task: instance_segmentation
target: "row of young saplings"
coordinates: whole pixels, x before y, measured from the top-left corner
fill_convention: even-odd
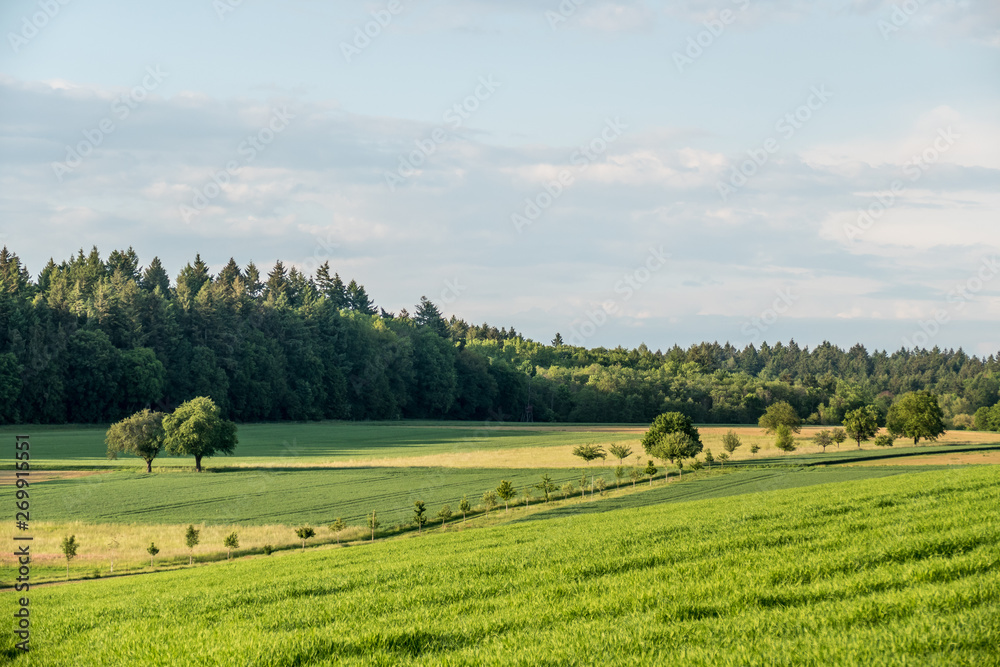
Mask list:
[[[482,504],[472,505],[465,495],[458,504],[456,513],[449,504],[443,504],[434,517],[443,530],[453,518],[457,523],[459,513],[463,525],[470,516],[482,515],[487,518],[503,504],[505,513],[514,507],[574,498],[578,495],[582,498],[608,495],[609,482],[601,475],[588,475],[585,471],[579,481],[579,487],[570,481],[560,486],[546,473],[538,484],[524,486],[520,493],[511,481],[503,479],[496,489],[487,490],[482,496]],[[376,509],[366,516],[366,526],[349,526],[339,516],[327,526],[333,542],[359,541],[362,536],[371,542],[377,538],[399,533],[416,526],[418,533],[435,520],[430,517],[425,501],[414,501],[413,518],[409,522],[384,530]],[[659,471],[650,460],[646,467],[632,466],[625,472],[623,465],[616,468],[617,487],[621,487],[623,479],[629,478],[633,487],[646,477],[652,483]],[[81,545],[74,534],[62,539],[61,551],[66,560],[67,579],[71,561],[78,555]],[[190,524],[186,529],[185,543],[188,549],[188,565],[193,565],[195,547],[201,544],[201,531]],[[221,546],[226,550],[226,560],[232,560],[234,553],[239,557],[240,539],[238,531],[233,531],[223,539]],[[318,536],[317,529],[308,524],[293,528],[294,534],[301,542],[301,548],[305,549],[309,540]],[[245,551],[243,555],[263,554],[270,555],[283,547],[265,544]],[[156,557],[161,551],[153,540],[145,549],[150,557],[150,567],[156,567]],[[666,472],[665,481],[669,481],[670,474]],[[99,570],[91,576],[100,577]],[[536,499],[535,490],[541,493]]]

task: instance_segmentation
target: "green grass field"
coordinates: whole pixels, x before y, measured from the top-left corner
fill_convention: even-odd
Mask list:
[[[17,656],[10,633],[4,633],[0,651],[22,665],[302,665],[306,664],[431,665],[683,664],[688,665],[1000,665],[1000,522],[995,521],[1000,495],[1000,468],[984,466],[755,493],[742,496],[618,509],[453,533],[406,537],[368,545],[257,557],[181,571],[46,587],[31,591],[33,653]],[[10,620],[15,596],[4,596],[3,613]]]
[[[250,424],[239,425],[237,455],[213,457],[205,460],[206,467],[300,466],[304,465],[455,453],[567,445],[612,439],[637,440],[636,433],[616,432],[613,426],[540,425],[509,423],[429,422],[349,422],[327,421]],[[33,468],[55,470],[145,467],[141,461],[131,456],[123,456],[113,462],[106,459],[105,436],[107,425],[37,426],[0,427],[0,440],[13,440],[15,434],[30,436]],[[192,457],[174,457],[164,454],[154,461],[154,467],[194,468]],[[0,469],[13,469],[12,461],[0,461]]]

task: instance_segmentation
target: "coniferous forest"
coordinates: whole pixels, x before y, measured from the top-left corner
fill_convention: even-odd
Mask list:
[[[325,263],[310,277],[279,262],[264,272],[252,263],[242,267],[232,260],[215,276],[198,256],[172,279],[156,257],[143,267],[133,249],[113,252],[104,260],[96,248],[57,264],[52,260],[34,277],[13,251],[0,252],[0,422],[112,422],[147,406],[167,410],[194,396],[210,396],[230,419],[238,421],[413,418],[647,423],[664,411],[680,411],[699,423],[754,423],[771,403],[787,400],[807,423],[838,424],[847,410],[874,403],[884,416],[896,395],[925,388],[938,394],[950,427],[971,426],[971,414],[998,401],[998,359],[972,357],[961,350],[869,351],[860,343],[846,351],[826,342],[811,350],[793,342],[737,349],[728,344],[704,343],[685,349],[586,349],[563,344],[558,333],[551,343],[534,342],[511,329],[445,318],[436,305],[422,297],[412,312],[389,313],[377,307],[361,283],[343,279]]]

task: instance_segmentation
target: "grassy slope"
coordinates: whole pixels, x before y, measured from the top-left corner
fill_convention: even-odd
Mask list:
[[[354,547],[275,556],[126,580],[101,580],[32,591],[34,653],[13,662],[26,665],[109,665],[494,664],[517,665],[572,664],[901,664],[996,665],[1000,640],[1000,524],[989,520],[1000,501],[1000,470],[991,467],[896,476],[892,478],[769,492],[744,497],[738,505],[724,499],[629,509]],[[13,656],[11,634],[4,633],[0,649]],[[2,611],[9,619],[14,596],[5,596]]]

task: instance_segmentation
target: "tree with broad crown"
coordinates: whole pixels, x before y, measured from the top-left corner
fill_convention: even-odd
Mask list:
[[[760,417],[759,422],[759,426],[765,429],[766,434],[776,434],[777,430],[780,425],[785,425],[794,433],[799,433],[801,430],[801,420],[794,408],[787,401],[779,401],[767,407],[765,414]]]
[[[193,565],[193,548],[199,544],[200,538],[199,539],[200,531],[195,529],[193,525],[189,525],[186,532],[185,539],[186,544],[189,549],[189,565]]]
[[[338,546],[340,544],[341,532],[346,528],[344,521],[338,517],[329,525],[329,529],[335,534]]]
[[[517,493],[513,484],[508,480],[502,480],[499,486],[497,487],[496,492],[499,498],[503,500],[505,504],[505,513],[509,512],[509,501],[516,497]]]
[[[611,455],[619,459],[619,466],[624,466],[624,459],[628,458],[632,453],[631,447],[612,443],[608,448]]]
[[[592,461],[597,459],[606,460],[606,454],[601,446],[591,443],[589,444],[581,444],[575,447],[571,454],[582,459],[589,464]]]
[[[77,555],[77,551],[79,544],[75,538],[75,534],[68,537],[64,537],[61,544],[61,550],[66,559],[66,566],[67,580],[69,576],[69,562]]]
[[[422,526],[427,523],[426,508],[424,501],[417,500],[414,504],[414,521],[418,528],[418,533],[422,531]]]
[[[933,442],[946,432],[943,414],[937,396],[929,391],[922,390],[908,393],[901,397],[889,410],[886,422],[887,430],[895,437],[905,437],[913,439],[916,446],[922,438]]]
[[[228,455],[233,454],[238,443],[235,423],[221,418],[219,409],[209,397],[197,397],[182,404],[172,413],[163,418],[166,449],[172,455],[189,455],[195,457],[196,471],[202,472],[201,458],[213,456],[220,453]]]
[[[794,442],[793,429],[786,424],[782,423],[777,426],[776,431],[776,440],[775,444],[778,449],[787,452],[791,452],[795,450],[796,446]]]
[[[682,470],[683,464],[683,459],[693,458],[702,451],[702,444],[683,431],[677,431],[663,435],[656,446],[648,450],[648,453],[662,460],[668,461],[672,464],[676,463]]]
[[[230,534],[224,539],[224,545],[227,549],[227,560],[231,560],[231,554],[233,549],[238,549],[239,545],[238,535],[235,531]]]
[[[840,445],[841,444],[846,441],[848,437],[845,429],[841,428],[835,428],[832,432],[832,439],[839,449]]]
[[[445,504],[439,511],[437,515],[441,521],[442,529],[444,529],[447,521],[452,516],[452,512],[449,505]]]
[[[879,429],[878,422],[879,414],[877,410],[874,406],[869,405],[861,407],[846,413],[844,419],[844,425],[845,433],[852,439],[856,441],[859,449],[861,448],[861,443],[871,439],[878,433]]]
[[[460,501],[459,508],[463,515],[463,523],[465,523],[467,516],[467,514],[472,508],[467,498],[467,496],[463,496],[462,500]]]
[[[146,409],[111,425],[106,434],[107,457],[112,460],[116,459],[119,453],[127,453],[135,455],[145,461],[147,468],[146,472],[151,474],[151,463],[163,449],[165,441],[165,433],[163,422],[165,415],[160,412],[154,412]]]
[[[723,447],[727,453],[732,454],[743,444],[737,433],[731,429],[723,436]]]
[[[703,447],[698,430],[687,416],[678,412],[667,412],[656,417],[641,441],[644,451],[652,457],[667,459],[660,454],[665,454],[669,451],[680,452],[670,447],[684,447],[684,458],[690,458],[701,452]],[[674,434],[684,434],[687,438],[674,438],[668,443],[665,437]],[[675,453],[674,458],[679,454]]]
[[[302,541],[302,548],[305,549],[306,543],[307,540],[315,536],[315,531],[312,527],[308,526],[303,526],[296,529],[295,533]]]
[[[548,474],[543,474],[540,482],[536,486],[543,494],[545,498],[545,502],[548,503],[550,499],[550,494],[557,490],[558,486],[551,478]]]
[[[160,551],[158,547],[156,547],[155,542],[151,542],[147,549],[147,553],[149,553],[151,558],[151,568],[154,564],[154,558]]]

